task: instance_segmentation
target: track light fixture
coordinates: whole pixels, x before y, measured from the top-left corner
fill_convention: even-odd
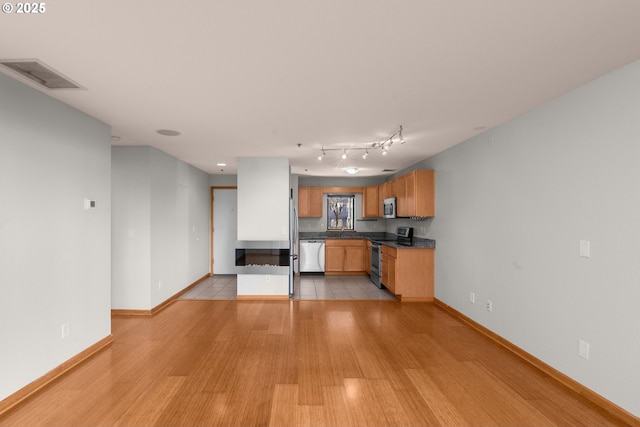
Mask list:
[[[387,138],[382,141],[364,145],[365,146],[351,146],[347,148],[330,148],[322,147],[322,155],[318,156],[318,160],[322,160],[326,155],[326,151],[342,151],[341,159],[346,160],[347,158],[347,152],[351,152],[359,150],[364,151],[362,158],[367,160],[368,154],[368,150],[380,148],[383,155],[387,155],[387,153],[395,141],[394,138],[398,140],[400,144],[404,144],[405,140],[403,136],[403,127],[401,124],[397,131],[393,133]]]

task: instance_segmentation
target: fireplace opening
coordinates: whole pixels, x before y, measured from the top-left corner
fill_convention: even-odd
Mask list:
[[[267,266],[271,267],[280,266],[289,266],[289,249],[258,249],[250,248],[238,249],[235,250],[236,258],[236,266],[247,267],[252,267]]]
[[[288,275],[290,266],[290,250],[288,241],[236,241],[235,262],[237,274],[264,274],[269,275],[273,274],[280,275]]]

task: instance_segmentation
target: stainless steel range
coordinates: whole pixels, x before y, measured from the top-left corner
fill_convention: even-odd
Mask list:
[[[371,268],[370,279],[378,288],[382,288],[381,279],[381,273],[380,269],[381,265],[381,257],[380,244],[375,241],[371,241]]]
[[[382,288],[381,280],[382,272],[381,268],[382,266],[382,254],[379,246],[385,242],[390,242],[404,246],[412,246],[413,231],[413,227],[397,227],[396,233],[396,237],[391,239],[372,240],[371,245],[371,268],[370,279],[377,287]]]

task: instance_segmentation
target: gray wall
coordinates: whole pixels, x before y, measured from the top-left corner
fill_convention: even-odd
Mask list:
[[[210,186],[237,186],[237,175],[210,175],[209,178]]]
[[[82,113],[0,73],[0,239],[0,401],[110,334],[110,127]],[[84,210],[84,198],[96,200],[96,209]],[[69,336],[62,340],[62,324],[69,324]]]
[[[333,186],[362,187],[374,185],[378,185],[386,181],[389,177],[313,177],[299,176],[299,186],[320,186],[329,187]]]
[[[209,272],[209,175],[152,147],[119,147],[112,148],[113,162],[112,190],[113,205],[112,228],[112,308],[117,309],[151,309],[186,287]]]
[[[437,240],[436,259],[436,297],[577,381],[636,415],[640,415],[640,368],[640,341],[637,330],[640,320],[640,200],[638,193],[640,175],[640,61],[629,65],[415,166],[419,168],[433,168],[436,172],[437,213],[430,226],[429,235]],[[579,257],[579,240],[591,241],[591,258]],[[590,360],[578,356],[578,340],[590,343]],[[493,300],[493,312],[485,310],[485,301]],[[469,303],[469,292],[475,292],[476,304]]]

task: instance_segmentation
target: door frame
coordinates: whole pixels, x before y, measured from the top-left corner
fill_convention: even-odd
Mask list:
[[[210,243],[209,272],[209,277],[214,275],[214,237],[214,190],[227,189],[236,189],[237,191],[237,186],[210,186],[210,230],[209,237]]]

